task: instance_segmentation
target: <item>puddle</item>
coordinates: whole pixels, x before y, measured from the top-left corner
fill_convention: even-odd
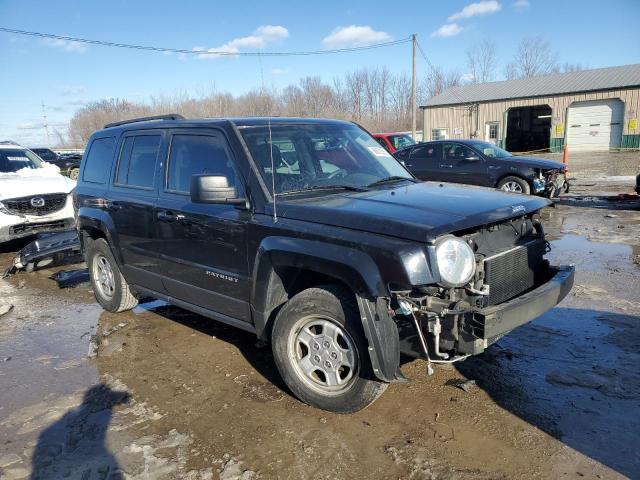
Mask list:
[[[564,235],[560,238],[551,242],[552,249],[549,257],[552,262],[569,263],[574,264],[578,270],[589,270],[595,272],[622,272],[633,273],[639,271],[638,267],[632,262],[633,247],[624,244],[593,242],[581,235]]]
[[[532,322],[512,332],[500,340],[483,355],[463,362],[458,368],[464,375],[475,380],[499,404],[573,448],[633,478],[640,474],[640,459],[636,449],[640,441],[640,270],[633,260],[636,249],[630,244],[591,241],[584,236],[562,233],[568,226],[560,220],[549,231],[552,238],[551,263],[573,263],[576,267],[576,283],[572,292],[560,305]]]

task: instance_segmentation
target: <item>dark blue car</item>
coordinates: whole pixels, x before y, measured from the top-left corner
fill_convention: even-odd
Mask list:
[[[443,140],[421,143],[396,151],[393,156],[402,162],[418,179],[476,185],[497,188],[505,191],[554,197],[558,195],[562,189],[568,190],[565,174],[565,166],[560,162],[545,159],[516,156],[488,142],[476,140]]]

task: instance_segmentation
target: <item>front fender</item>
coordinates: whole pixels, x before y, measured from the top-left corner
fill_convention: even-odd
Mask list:
[[[276,308],[284,303],[288,298],[282,281],[275,272],[278,267],[292,267],[315,272],[334,278],[348,285],[356,295],[360,315],[374,372],[378,379],[388,382],[406,380],[399,369],[400,352],[398,331],[395,324],[386,311],[388,293],[377,266],[371,257],[364,252],[347,247],[310,240],[287,237],[268,237],[261,242],[254,266],[254,286],[251,297],[254,321],[257,333],[261,338],[267,335],[268,325]]]

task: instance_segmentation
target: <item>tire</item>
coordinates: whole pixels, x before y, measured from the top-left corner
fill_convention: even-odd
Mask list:
[[[499,181],[497,188],[504,191],[529,195],[531,190],[529,183],[524,179],[520,177],[514,176],[507,176]]]
[[[138,305],[138,300],[134,295],[120,271],[108,243],[103,239],[88,241],[86,258],[91,282],[96,300],[105,310],[115,313],[130,310]]]
[[[272,348],[276,365],[284,381],[297,398],[308,404],[321,409],[337,413],[352,413],[367,407],[385,391],[388,385],[375,379],[372,368],[358,310],[352,293],[338,286],[328,285],[302,291],[289,300],[276,316],[272,331]]]
[[[79,175],[79,168],[75,167],[76,168],[72,168],[69,172],[69,177],[73,180],[77,180],[77,179]]]

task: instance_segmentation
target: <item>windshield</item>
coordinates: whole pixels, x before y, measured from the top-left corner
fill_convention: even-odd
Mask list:
[[[41,167],[42,163],[41,159],[33,153],[25,149],[6,149],[2,148],[0,151],[0,173],[12,173],[24,168],[34,169]]]
[[[393,145],[396,150],[409,146],[416,144],[416,142],[409,135],[404,134],[400,135],[391,135],[387,137]]]
[[[505,150],[500,148],[495,145],[488,142],[478,141],[469,142],[475,149],[480,151],[484,155],[488,157],[512,157],[513,155],[509,152]]]
[[[300,124],[296,125],[272,125],[270,133],[268,126],[242,127],[240,131],[263,178],[270,191],[275,182],[275,192],[281,194],[311,190],[338,188],[364,188],[381,180],[399,176],[398,181],[414,178],[398,162],[367,133],[355,125],[331,124]]]

